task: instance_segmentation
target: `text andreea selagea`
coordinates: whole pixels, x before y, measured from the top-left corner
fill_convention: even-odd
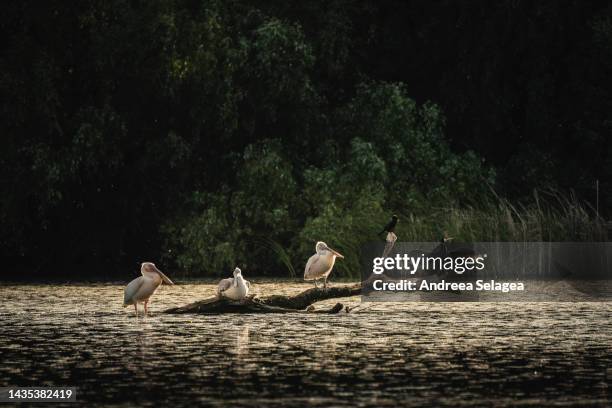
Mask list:
[[[506,293],[512,291],[523,291],[525,288],[523,282],[503,282],[492,280],[477,280],[474,282],[448,282],[444,280],[431,282],[424,279],[419,282],[404,279],[402,280],[388,282],[381,280],[375,280],[372,287],[376,291],[393,291],[397,292],[402,291],[484,291],[493,291]]]

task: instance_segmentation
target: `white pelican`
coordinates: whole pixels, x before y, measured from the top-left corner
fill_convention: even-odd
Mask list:
[[[327,246],[327,244],[319,240],[316,245],[316,254],[310,257],[305,267],[304,280],[314,280],[315,287],[317,287],[317,279],[324,278],[324,287],[325,289],[328,276],[331,272],[335,262],[336,257],[344,258],[344,256]]]
[[[124,294],[124,307],[130,305],[134,305],[136,316],[138,316],[138,311],[137,304],[140,302],[144,302],[145,316],[148,312],[147,306],[150,298],[162,283],[163,282],[170,285],[175,285],[166,275],[156,268],[155,264],[150,262],[145,262],[141,264],[141,270],[142,276],[135,279],[130,282],[125,289]]]
[[[233,300],[243,300],[248,295],[250,288],[250,283],[243,278],[241,271],[237,266],[233,272],[233,278],[229,278],[221,280],[218,285],[217,290],[217,295],[220,297],[224,297]]]

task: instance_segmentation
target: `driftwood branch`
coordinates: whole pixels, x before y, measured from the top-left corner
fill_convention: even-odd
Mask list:
[[[338,286],[325,289],[319,288],[311,288],[293,296],[275,295],[269,296],[261,299],[250,297],[240,302],[232,301],[227,299],[215,297],[192,303],[185,306],[168,309],[164,313],[175,314],[193,313],[208,314],[233,313],[319,313],[333,314],[339,312],[345,307],[340,303],[338,303],[330,309],[314,310],[312,304],[319,301],[343,297],[349,297],[361,294],[361,286],[359,284],[350,286]]]
[[[312,288],[304,291],[294,296],[274,295],[269,296],[260,300],[265,304],[271,306],[294,309],[304,309],[313,304],[314,303],[324,300],[345,297],[357,296],[361,294],[361,285],[357,284],[358,285],[346,286],[336,286],[325,289],[321,288]]]

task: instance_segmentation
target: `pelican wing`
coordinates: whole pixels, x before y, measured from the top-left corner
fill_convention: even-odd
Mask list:
[[[316,255],[311,256],[307,262],[305,269],[304,275],[304,279],[313,279],[316,277],[314,276],[313,275],[313,267],[315,267],[319,261],[320,256],[318,254],[314,254]]]
[[[124,306],[126,306],[134,303],[134,297],[138,292],[145,282],[145,278],[142,276],[131,281],[126,287],[124,291]]]
[[[217,294],[221,294],[225,291],[229,289],[232,285],[234,280],[233,278],[228,278],[220,281],[217,288]]]
[[[304,278],[306,280],[318,279],[325,276],[330,271],[333,266],[335,259],[334,255],[323,255],[315,254],[309,258],[305,269]]]
[[[326,255],[313,255],[309,260],[306,266],[305,274],[303,278],[307,280],[318,279],[324,277],[330,272],[333,266],[335,261],[335,257],[330,252]]]

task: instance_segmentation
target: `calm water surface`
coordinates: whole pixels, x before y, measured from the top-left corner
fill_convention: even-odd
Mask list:
[[[200,405],[209,406],[376,406],[543,406],[610,406],[612,379],[612,303],[389,303],[363,304],[355,313],[332,315],[293,314],[277,315],[163,315],[159,311],[213,295],[213,284],[193,284],[161,288],[152,300],[152,316],[136,319],[131,308],[122,308],[123,285],[0,285],[0,386],[77,386],[79,403],[84,406],[168,406]],[[308,286],[294,283],[258,283],[254,288],[259,294],[299,292]],[[360,298],[350,298],[343,302],[357,307]]]

